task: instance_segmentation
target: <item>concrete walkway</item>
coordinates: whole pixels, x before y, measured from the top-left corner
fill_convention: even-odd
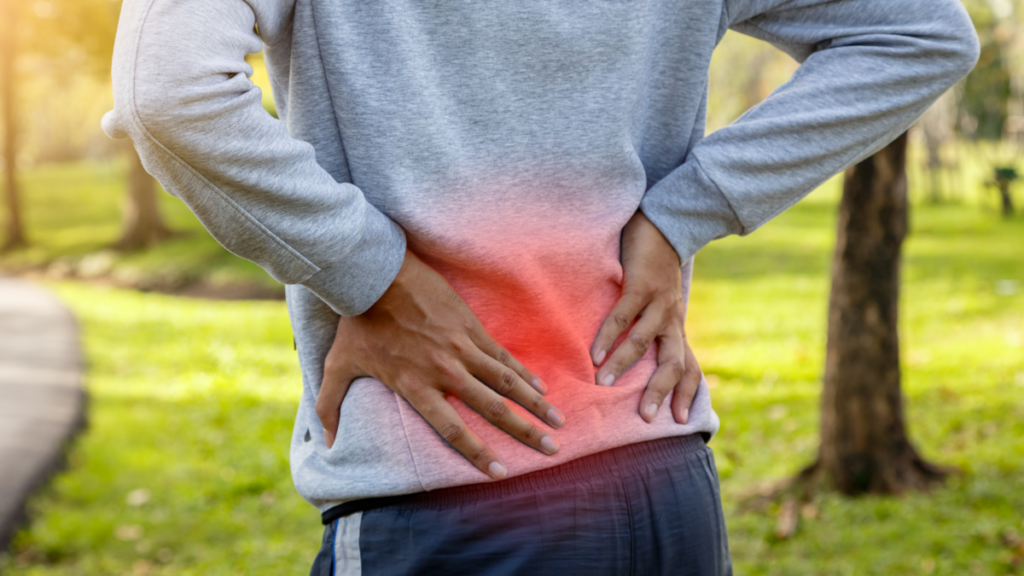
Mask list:
[[[6,550],[11,537],[24,519],[26,498],[63,464],[65,444],[84,422],[84,393],[81,386],[81,359],[77,325],[71,313],[49,293],[25,281],[0,277],[0,551]]]

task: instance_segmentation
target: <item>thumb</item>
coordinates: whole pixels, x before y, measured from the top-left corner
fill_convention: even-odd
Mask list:
[[[325,364],[324,375],[316,401],[315,411],[321,422],[325,443],[328,448],[332,447],[335,441],[340,418],[340,408],[355,375],[345,364],[332,363],[329,355],[328,360]]]

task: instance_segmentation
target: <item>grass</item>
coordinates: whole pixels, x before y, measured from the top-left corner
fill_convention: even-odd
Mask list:
[[[736,514],[734,506],[742,491],[765,481],[791,475],[813,460],[817,445],[818,405],[825,339],[829,257],[833,242],[835,182],[747,239],[728,239],[709,246],[698,258],[689,329],[703,367],[715,385],[712,396],[723,422],[715,447],[737,574],[993,574],[1024,574],[1024,549],[1018,535],[1024,532],[1024,294],[1020,288],[1024,281],[1024,219],[1005,221],[983,211],[962,206],[915,206],[905,260],[901,333],[909,425],[913,439],[928,459],[961,467],[967,474],[932,494],[899,499],[872,497],[849,500],[827,495],[808,506],[799,534],[789,541],[775,541],[773,514]]]
[[[178,575],[297,574],[310,564],[321,534],[316,511],[297,496],[288,473],[287,448],[300,390],[297,364],[283,302],[237,302],[214,306],[206,301],[69,283],[53,285],[58,295],[74,309],[82,323],[88,364],[89,428],[71,448],[68,472],[60,475],[32,504],[34,523],[17,538],[14,549],[21,558],[0,568],[3,574],[174,574]]]
[[[73,277],[93,280],[100,279],[123,285],[145,289],[177,288],[199,280],[215,285],[247,285],[260,287],[269,292],[281,289],[280,285],[259,267],[224,250],[207,232],[182,202],[162,192],[157,193],[161,209],[170,227],[183,235],[147,251],[135,253],[118,253],[107,249],[119,237],[121,201],[126,189],[125,167],[122,162],[82,163],[48,165],[25,171],[22,175],[26,227],[31,246],[0,257],[0,271],[36,270],[52,278]]]
[[[715,447],[737,575],[1024,574],[1020,536],[1024,529],[1024,219],[1003,220],[983,205],[916,205],[906,250],[901,329],[910,432],[926,458],[961,467],[966,473],[931,494],[898,498],[821,496],[804,509],[799,533],[787,541],[773,538],[774,511],[739,514],[735,506],[741,491],[794,473],[813,458],[816,445],[830,255],[834,237],[836,181],[751,236],[717,241],[699,255],[688,327],[723,423]],[[70,468],[32,501],[33,521],[0,564],[0,572],[17,576],[100,574],[304,574],[321,536],[315,511],[296,496],[287,470],[287,444],[301,384],[285,310],[281,302],[207,302],[61,281],[51,286],[78,314],[85,333],[91,425],[70,450]],[[52,241],[70,247],[91,237],[89,233],[68,231],[69,237]],[[71,180],[78,166],[49,177]],[[179,227],[188,225],[185,215],[171,211]],[[200,248],[208,241],[198,236],[187,240]]]

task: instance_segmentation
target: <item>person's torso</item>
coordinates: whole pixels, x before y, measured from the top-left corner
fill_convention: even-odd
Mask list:
[[[289,39],[267,38],[268,63],[279,107],[292,135],[315,146],[319,161],[336,179],[355,183],[371,202],[404,228],[411,249],[446,278],[480,318],[493,337],[549,384],[551,401],[566,412],[568,424],[559,434],[565,456],[629,441],[683,432],[664,409],[654,425],[645,424],[636,413],[641,391],[656,366],[654,347],[611,388],[596,387],[589,352],[600,325],[621,294],[620,234],[647,189],[679,164],[703,133],[707,72],[711,52],[724,31],[721,0],[531,0],[511,2],[391,0],[377,3],[348,0],[298,0]],[[514,474],[556,461],[522,446],[460,406],[468,422],[507,459]],[[358,380],[346,403],[359,403]],[[423,450],[444,444],[427,437]],[[581,437],[576,451],[566,435]],[[586,430],[597,425],[610,429],[600,433]]]

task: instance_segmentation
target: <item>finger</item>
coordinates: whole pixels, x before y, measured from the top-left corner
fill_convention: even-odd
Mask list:
[[[648,307],[640,317],[623,340],[597,372],[595,378],[597,385],[611,386],[620,375],[647,352],[665,322],[665,315]]]
[[[413,395],[410,404],[440,435],[444,440],[478,469],[493,479],[499,480],[507,476],[507,469],[496,456],[465,423],[454,408],[449,404],[441,390],[427,389],[419,394]]]
[[[689,410],[703,375],[696,358],[688,343],[684,339],[685,359],[685,371],[682,379],[676,386],[672,401],[672,410],[674,418],[679,424],[686,424],[689,416]]]
[[[481,325],[477,329],[470,332],[471,339],[481,351],[494,360],[512,370],[523,381],[528,384],[541,394],[547,394],[547,386],[539,377],[527,368],[506,349],[498,343]]]
[[[685,372],[684,340],[681,332],[676,330],[672,333],[659,339],[658,366],[648,383],[640,401],[639,410],[641,417],[650,424],[668,395],[683,377]]]
[[[321,422],[325,443],[328,448],[332,447],[336,437],[340,416],[340,408],[353,379],[346,365],[333,362],[329,354],[324,369],[324,375],[315,405],[315,411]]]
[[[514,401],[554,428],[560,428],[565,422],[564,414],[549,402],[533,388],[526,384],[514,370],[481,352],[465,363],[470,372],[497,393]]]
[[[513,411],[503,397],[467,373],[465,382],[449,391],[485,418],[492,424],[528,446],[551,456],[559,450],[559,444],[553,436],[545,432]]]
[[[616,340],[626,329],[633,320],[648,303],[650,299],[633,292],[625,292],[613,308],[602,324],[591,350],[592,361],[595,366],[601,365]]]

